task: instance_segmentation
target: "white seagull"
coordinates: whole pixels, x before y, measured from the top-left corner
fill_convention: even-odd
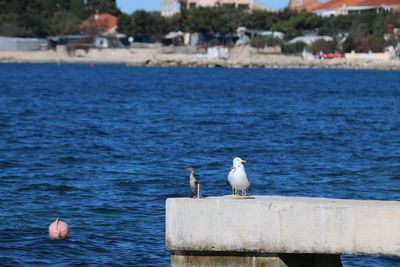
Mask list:
[[[228,173],[227,182],[231,185],[232,189],[232,194],[235,195],[237,194],[239,190],[242,191],[242,196],[245,196],[250,185],[250,184],[247,177],[243,163],[248,162],[236,156],[233,160],[233,165],[229,174]]]

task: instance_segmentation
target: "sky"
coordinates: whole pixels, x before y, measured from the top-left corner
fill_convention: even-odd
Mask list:
[[[120,9],[124,12],[129,14],[138,9],[143,9],[147,11],[152,11],[156,10],[158,11],[160,10],[161,0],[117,0],[117,4]],[[258,2],[266,5],[273,8],[277,9],[281,9],[287,6],[289,2],[289,0],[258,0],[255,2]]]

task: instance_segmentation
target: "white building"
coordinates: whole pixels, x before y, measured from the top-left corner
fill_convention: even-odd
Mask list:
[[[161,15],[167,17],[175,15],[177,13],[179,13],[179,2],[181,1],[175,0],[161,0]]]
[[[330,0],[312,9],[312,12],[322,16],[327,16],[348,15],[364,13],[368,12],[373,13],[400,11],[400,0],[356,0],[358,1],[350,0]]]
[[[266,10],[271,12],[275,12],[276,10],[252,0],[161,0],[161,14],[164,16],[171,16],[179,12],[180,5],[184,5],[184,7],[188,9],[192,9],[200,6],[209,7],[232,6],[246,10]]]

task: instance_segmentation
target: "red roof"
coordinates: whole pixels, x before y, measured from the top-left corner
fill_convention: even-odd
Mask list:
[[[322,4],[315,9],[313,10],[328,10],[333,9],[340,8],[344,6],[354,5],[355,4],[350,2],[356,2],[360,0],[332,0]]]
[[[359,6],[376,6],[395,5],[399,5],[400,7],[400,0],[331,0],[313,9],[316,10],[328,10],[340,8],[344,7]]]
[[[306,5],[305,8],[307,11],[311,11],[315,9],[321,5],[321,2],[317,1],[313,1],[315,2],[311,2]]]
[[[360,2],[356,5],[378,5],[382,6],[393,5],[400,5],[400,0],[361,0],[363,1],[358,1]]]
[[[83,30],[89,28],[96,28],[100,31],[103,32],[107,32],[112,30],[116,28],[118,24],[118,20],[115,16],[108,14],[98,14],[91,16],[89,19],[85,20],[81,23],[80,28]]]
[[[302,10],[306,9],[304,10],[310,11],[322,4],[317,0],[304,0],[300,1],[300,4],[298,4],[298,0],[291,0],[289,3],[288,7],[293,9]]]

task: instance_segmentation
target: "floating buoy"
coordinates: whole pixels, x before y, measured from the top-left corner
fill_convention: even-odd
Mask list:
[[[94,64],[92,63],[90,63],[90,67],[93,68],[94,66]]]
[[[68,224],[58,218],[54,221],[54,222],[50,224],[49,229],[49,237],[52,239],[64,239],[68,238],[69,233]]]

